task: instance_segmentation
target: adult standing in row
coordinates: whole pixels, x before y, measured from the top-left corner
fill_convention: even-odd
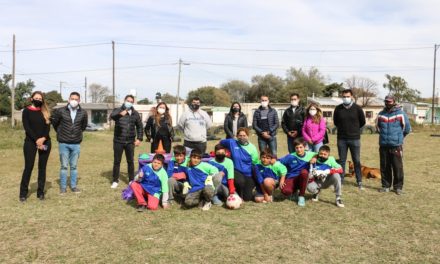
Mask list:
[[[257,132],[258,138],[258,143],[260,152],[264,151],[267,147],[270,149],[272,154],[276,156],[277,150],[277,141],[276,136],[279,125],[278,115],[276,110],[269,105],[270,101],[268,96],[264,95],[260,96],[261,102],[261,106],[254,112],[253,119],[253,129]]]
[[[52,119],[52,123],[54,128],[57,133],[57,140],[59,144],[59,152],[61,165],[60,172],[60,194],[65,194],[67,187],[67,170],[70,165],[70,187],[72,192],[79,194],[80,190],[77,186],[77,165],[80,153],[80,144],[83,138],[83,131],[87,128],[88,120],[87,112],[80,107],[80,94],[77,92],[73,92],[69,95],[68,104],[65,106],[55,110]]]
[[[37,151],[39,156],[38,165],[38,181],[37,196],[40,200],[44,200],[44,192],[46,177],[46,167],[51,149],[51,142],[49,134],[50,128],[50,115],[42,92],[38,91],[32,93],[31,100],[32,105],[24,109],[22,113],[22,121],[26,136],[24,142],[23,149],[25,165],[20,186],[19,198],[21,202],[25,202],[28,194],[28,189]]]
[[[379,151],[380,155],[380,164],[382,187],[379,191],[382,192],[389,192],[392,184],[393,188],[397,195],[402,194],[403,183],[404,179],[403,162],[403,142],[405,137],[410,133],[411,129],[410,123],[408,117],[401,107],[397,105],[393,96],[386,96],[384,109],[378,114],[377,122],[376,126],[379,132],[379,143],[380,147]]]
[[[305,113],[304,108],[300,104],[300,97],[298,93],[293,93],[290,97],[291,106],[286,109],[283,114],[281,125],[284,132],[286,133],[287,137],[288,150],[290,154],[291,153],[295,152],[294,144],[293,143],[296,138],[302,137],[302,128],[304,120]]]
[[[202,153],[206,153],[207,143],[207,131],[212,125],[212,121],[208,114],[200,108],[201,103],[200,98],[194,97],[191,101],[189,106],[189,110],[184,112],[181,116],[178,123],[179,128],[184,131],[184,146],[191,149],[198,149]]]
[[[172,124],[172,119],[167,104],[164,102],[160,102],[156,107],[153,114],[148,118],[144,131],[148,141],[152,140],[151,145],[151,153],[155,153],[159,146],[160,142],[162,142],[162,146],[166,153],[171,153],[171,147],[174,136],[174,130]]]
[[[241,106],[238,102],[234,102],[231,106],[229,113],[226,116],[224,122],[224,129],[226,136],[226,138],[235,138],[238,128],[244,127],[248,127],[248,123],[246,115],[241,111]]]
[[[118,186],[122,153],[125,152],[128,170],[128,180],[131,181],[134,179],[134,152],[135,146],[139,146],[143,138],[143,125],[139,113],[133,108],[134,100],[134,95],[127,95],[124,99],[122,106],[114,109],[111,114],[111,119],[115,121],[113,144],[114,157],[113,170],[113,181],[111,187],[113,189],[117,188]]]
[[[363,191],[361,171],[360,154],[361,143],[360,140],[361,128],[366,124],[365,116],[362,108],[353,101],[353,93],[351,89],[342,90],[342,97],[343,103],[337,106],[334,111],[333,118],[334,125],[337,127],[337,144],[340,163],[343,169],[343,173],[341,179],[343,183],[345,172],[345,166],[348,150],[350,150],[352,159],[354,166],[358,188]]]

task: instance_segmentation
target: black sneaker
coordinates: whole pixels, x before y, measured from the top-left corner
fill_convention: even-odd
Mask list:
[[[42,201],[45,199],[45,195],[44,194],[40,194],[36,196],[38,197],[37,198]]]
[[[81,190],[77,187],[75,187],[70,190],[74,193],[81,193]]]
[[[137,208],[137,212],[144,212],[146,210],[146,206],[142,205],[138,205]]]
[[[19,200],[21,202],[26,202],[27,198],[25,197],[20,197]]]

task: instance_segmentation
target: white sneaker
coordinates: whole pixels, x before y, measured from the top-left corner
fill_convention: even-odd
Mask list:
[[[336,201],[336,206],[342,208],[346,207],[345,206],[343,203],[341,198],[337,198]]]
[[[201,210],[204,211],[206,211],[210,210],[212,204],[210,203],[212,202],[205,202]]]
[[[111,186],[112,189],[116,189],[118,186],[118,182],[113,182]]]

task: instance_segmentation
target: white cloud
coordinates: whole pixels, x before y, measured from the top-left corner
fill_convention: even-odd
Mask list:
[[[208,47],[262,49],[320,50],[324,52],[250,52],[180,49],[116,45],[116,66],[150,65],[176,62],[180,58],[189,61],[253,65],[281,65],[275,69],[262,69],[258,67],[233,67],[193,64],[182,68],[182,94],[203,85],[218,85],[230,79],[236,78],[248,81],[255,74],[273,73],[283,76],[289,66],[300,67],[316,66],[334,81],[341,81],[354,74],[371,78],[381,85],[385,81],[384,74],[389,73],[404,77],[412,87],[419,89],[425,97],[432,94],[432,75],[433,49],[395,51],[334,53],[325,51],[337,49],[379,49],[383,48],[432,46],[440,41],[440,18],[438,14],[440,3],[436,1],[274,1],[135,1],[109,0],[79,1],[9,1],[0,3],[3,15],[0,19],[0,50],[10,49],[12,34],[17,34],[17,49],[115,41],[119,42]],[[82,69],[111,68],[111,45],[102,46],[45,51],[22,52],[17,55],[17,66],[21,73],[49,72]],[[177,82],[177,65],[117,71],[116,80],[117,93],[122,96],[131,89],[138,89],[138,95],[152,97],[156,91],[175,93]],[[111,70],[99,72],[22,76],[17,77],[35,79],[38,88],[44,90],[57,89],[60,81],[67,81],[66,90],[80,88],[86,74],[90,82],[98,82],[111,88]],[[9,53],[0,53],[0,74],[9,70],[11,57]]]

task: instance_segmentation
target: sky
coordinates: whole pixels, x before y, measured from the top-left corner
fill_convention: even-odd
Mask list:
[[[116,95],[122,97],[135,90],[138,98],[154,99],[156,92],[177,94],[179,58],[184,62],[182,66],[180,96],[185,97],[188,92],[197,88],[210,85],[218,87],[225,82],[238,79],[250,83],[253,76],[272,73],[284,78],[289,67],[301,68],[307,70],[315,66],[325,77],[327,83],[342,82],[352,76],[368,78],[376,82],[379,95],[384,96],[387,92],[381,85],[386,81],[385,74],[401,76],[407,81],[410,87],[421,91],[423,98],[432,96],[433,78],[434,44],[440,44],[440,1],[430,0],[411,1],[407,0],[393,1],[362,0],[358,1],[284,0],[265,1],[261,0],[183,1],[114,0],[72,1],[0,0],[0,74],[10,73],[12,66],[12,35],[16,34],[16,82],[32,79],[36,85],[35,89],[44,91],[59,90],[61,81],[63,97],[74,90],[84,93],[85,77],[88,83],[97,83],[112,88],[112,41],[115,41],[115,60],[116,68],[115,83]]]

